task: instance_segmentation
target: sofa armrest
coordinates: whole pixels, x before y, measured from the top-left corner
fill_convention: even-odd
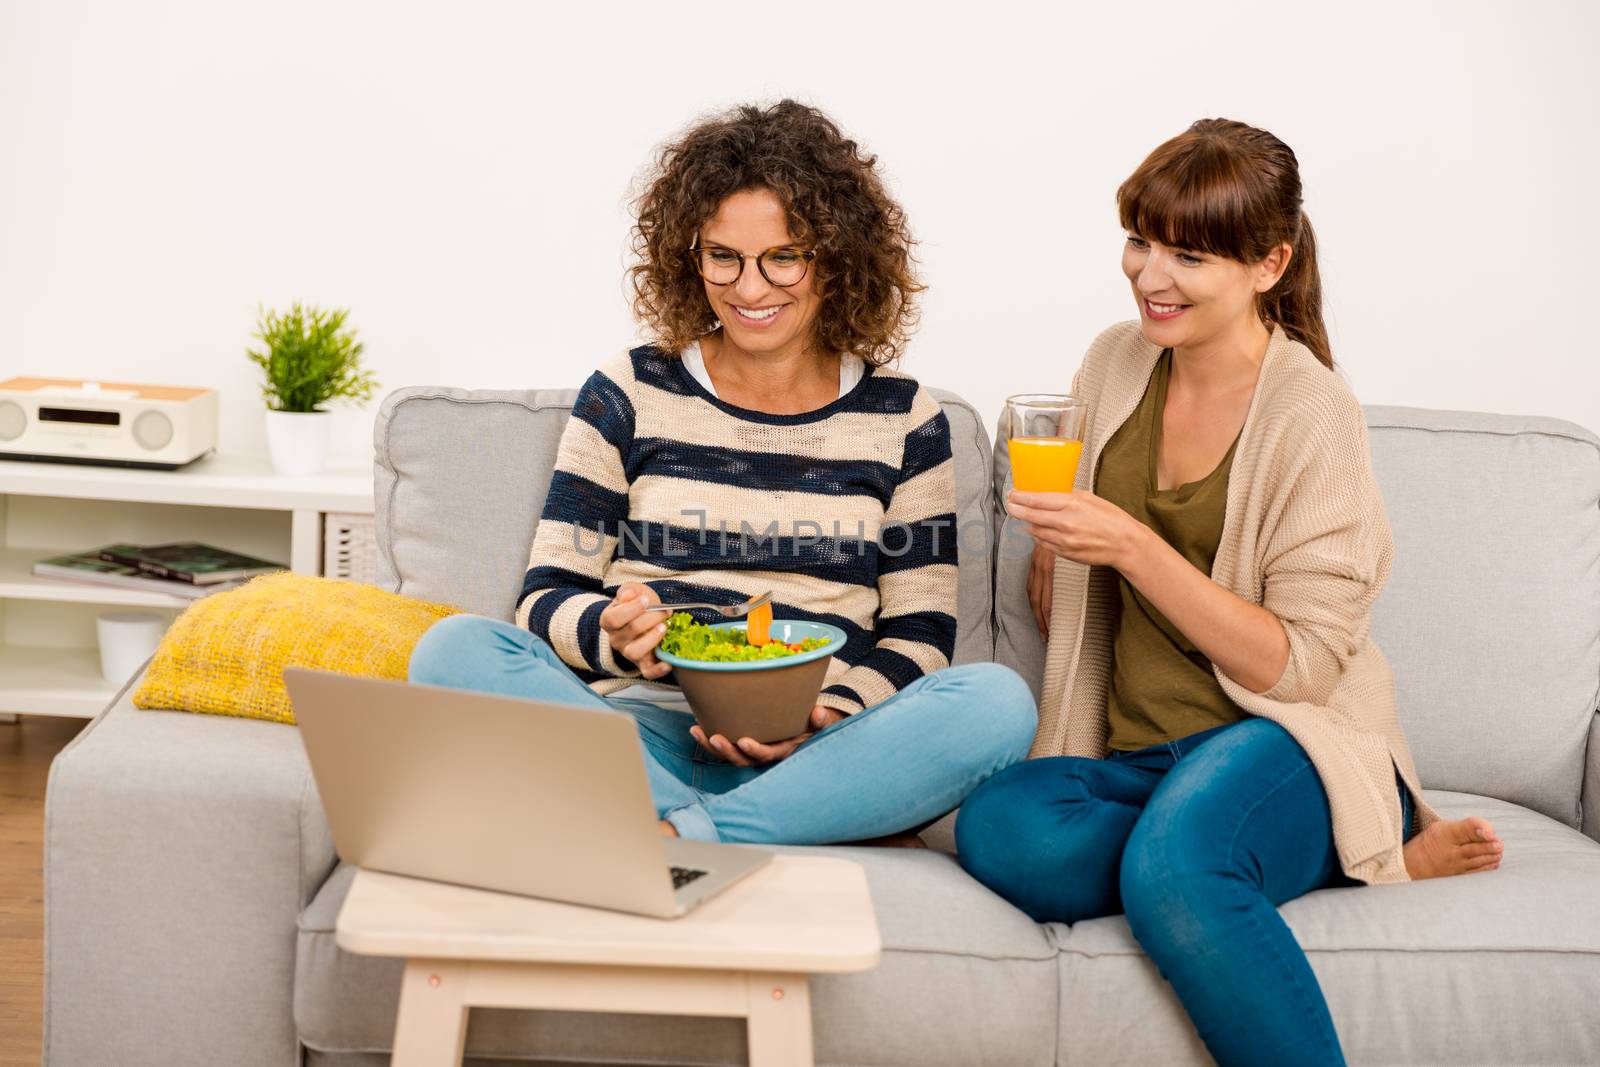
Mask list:
[[[300,1047],[291,1012],[297,917],[337,862],[297,729],[280,724],[198,714],[137,710],[129,698],[132,685],[58,756],[51,769],[46,800],[45,1063],[165,1065],[194,1063],[290,1067],[299,1061]]]
[[[1600,709],[1597,709],[1595,717],[1591,720],[1580,803],[1581,832],[1600,842]]]

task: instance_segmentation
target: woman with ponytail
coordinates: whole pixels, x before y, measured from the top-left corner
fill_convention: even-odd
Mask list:
[[[1037,920],[1070,922],[1124,912],[1133,933],[1170,982],[1218,1064],[1343,1064],[1339,1039],[1313,971],[1276,906],[1318,888],[1493,870],[1503,847],[1484,819],[1444,820],[1425,802],[1397,716],[1389,667],[1369,636],[1370,610],[1389,573],[1393,549],[1358,403],[1332,366],[1314,243],[1294,152],[1270,133],[1234,121],[1204,119],[1156,149],[1117,190],[1126,241],[1121,259],[1140,317],[1105,331],[1088,351],[1073,388],[1090,409],[1075,492],[1009,494],[1007,510],[1037,542],[1027,590],[1048,649],[1033,758],[991,777],[962,806],[955,836],[964,868]]]

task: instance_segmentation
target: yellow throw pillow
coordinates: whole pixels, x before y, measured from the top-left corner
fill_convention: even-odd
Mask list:
[[[167,631],[133,700],[138,708],[179,710],[295,723],[294,713],[283,680],[283,668],[297,666],[375,677],[405,679],[412,650],[425,631],[441,618],[458,613],[456,608],[392,594],[370,585],[283,572],[256,578],[239,589],[211,595],[190,606]]]

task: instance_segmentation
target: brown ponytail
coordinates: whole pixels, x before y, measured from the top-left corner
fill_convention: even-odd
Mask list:
[[[1229,119],[1203,119],[1157,148],[1116,191],[1121,225],[1138,236],[1251,264],[1262,260],[1279,244],[1288,244],[1293,251],[1287,270],[1272,289],[1257,298],[1257,309],[1264,322],[1280,325],[1290,338],[1305,345],[1326,367],[1334,365],[1322,311],[1322,297],[1314,231],[1302,208],[1301,180],[1294,151],[1269,132]]]

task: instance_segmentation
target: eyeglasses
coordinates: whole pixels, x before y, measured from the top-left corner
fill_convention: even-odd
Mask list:
[[[719,246],[696,246],[689,249],[690,256],[702,278],[714,285],[726,285],[736,283],[743,274],[746,258],[755,259],[759,272],[765,280],[774,286],[784,288],[793,286],[803,280],[817,252],[784,246],[778,246],[750,256]]]

